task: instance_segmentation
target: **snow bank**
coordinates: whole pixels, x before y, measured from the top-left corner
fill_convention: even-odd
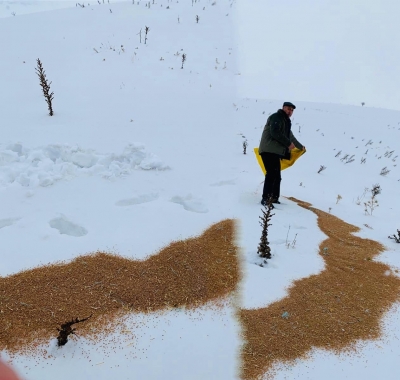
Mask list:
[[[51,186],[57,181],[85,175],[89,176],[98,175],[108,179],[129,175],[133,170],[164,170],[169,168],[156,155],[146,152],[143,145],[134,143],[126,146],[121,154],[110,153],[106,154],[99,153],[94,150],[73,146],[56,144],[30,149],[19,143],[15,143],[0,149],[0,186],[6,187],[11,184],[16,183],[24,187]]]

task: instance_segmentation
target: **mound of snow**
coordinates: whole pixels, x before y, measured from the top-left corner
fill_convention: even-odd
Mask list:
[[[5,186],[16,183],[26,187],[44,186],[51,186],[54,182],[83,175],[100,175],[104,178],[114,178],[128,175],[135,170],[164,170],[168,168],[158,157],[145,151],[145,147],[140,144],[130,144],[126,146],[121,154],[102,154],[90,149],[84,149],[77,146],[61,145],[56,144],[32,149],[26,148],[20,144],[16,143],[0,149],[0,185]]]

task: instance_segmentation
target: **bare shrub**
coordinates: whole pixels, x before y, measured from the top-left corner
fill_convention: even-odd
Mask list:
[[[268,236],[268,228],[271,224],[270,221],[273,215],[276,215],[271,213],[274,207],[272,204],[272,198],[269,198],[268,203],[264,206],[265,210],[262,209],[263,216],[260,216],[261,222],[259,222],[262,228],[262,233],[259,244],[257,252],[259,256],[265,259],[271,259],[271,249],[269,245]]]
[[[392,239],[396,241],[396,243],[400,243],[400,231],[398,228],[397,230],[397,236],[394,234],[390,236],[387,237],[391,239]]]
[[[50,117],[51,116],[53,116],[53,112],[52,103],[54,93],[50,91],[50,86],[52,82],[49,83],[46,77],[46,75],[41,62],[40,59],[37,59],[37,68],[35,69],[40,80],[40,85],[42,88],[43,94],[47,103]]]
[[[366,202],[364,202],[365,209],[365,213],[371,215],[372,215],[376,207],[379,207],[379,204],[377,198],[375,197],[381,193],[381,189],[379,184],[375,184],[370,191],[371,191],[371,199]]]

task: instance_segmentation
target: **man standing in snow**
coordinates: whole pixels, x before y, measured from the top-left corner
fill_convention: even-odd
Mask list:
[[[281,159],[290,159],[290,151],[295,148],[305,150],[305,147],[296,139],[291,131],[291,117],[296,106],[289,102],[284,102],[283,107],[269,117],[263,131],[259,147],[259,151],[266,170],[266,173],[261,204],[266,205],[269,198],[271,198],[273,203],[279,203],[281,176]]]

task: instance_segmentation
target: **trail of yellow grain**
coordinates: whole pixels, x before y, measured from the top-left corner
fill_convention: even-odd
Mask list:
[[[325,259],[326,269],[320,273],[294,282],[287,297],[264,308],[240,311],[240,315],[245,341],[241,356],[242,360],[241,377],[245,379],[253,379],[263,376],[276,362],[289,362],[305,356],[313,347],[342,351],[354,345],[357,340],[378,338],[380,334],[380,322],[384,313],[399,299],[400,279],[392,273],[389,266],[371,260],[385,248],[376,241],[359,238],[352,234],[360,230],[332,215],[314,208],[309,204],[291,198],[301,206],[317,214],[319,227],[329,237],[320,244],[320,254]],[[283,312],[290,313],[287,319],[282,317]]]
[[[0,279],[0,350],[5,349],[10,353],[23,351],[28,354],[40,342],[57,337],[56,328],[75,317],[83,318],[93,314],[92,318],[83,323],[76,325],[80,336],[85,335],[93,336],[113,327],[112,322],[113,318],[128,312],[152,312],[185,305],[189,308],[193,308],[228,295],[235,291],[240,278],[238,248],[235,244],[235,221],[228,219],[213,225],[200,236],[183,241],[174,242],[156,254],[143,261],[135,261],[112,254],[100,252],[76,258],[73,262],[43,266]]]

